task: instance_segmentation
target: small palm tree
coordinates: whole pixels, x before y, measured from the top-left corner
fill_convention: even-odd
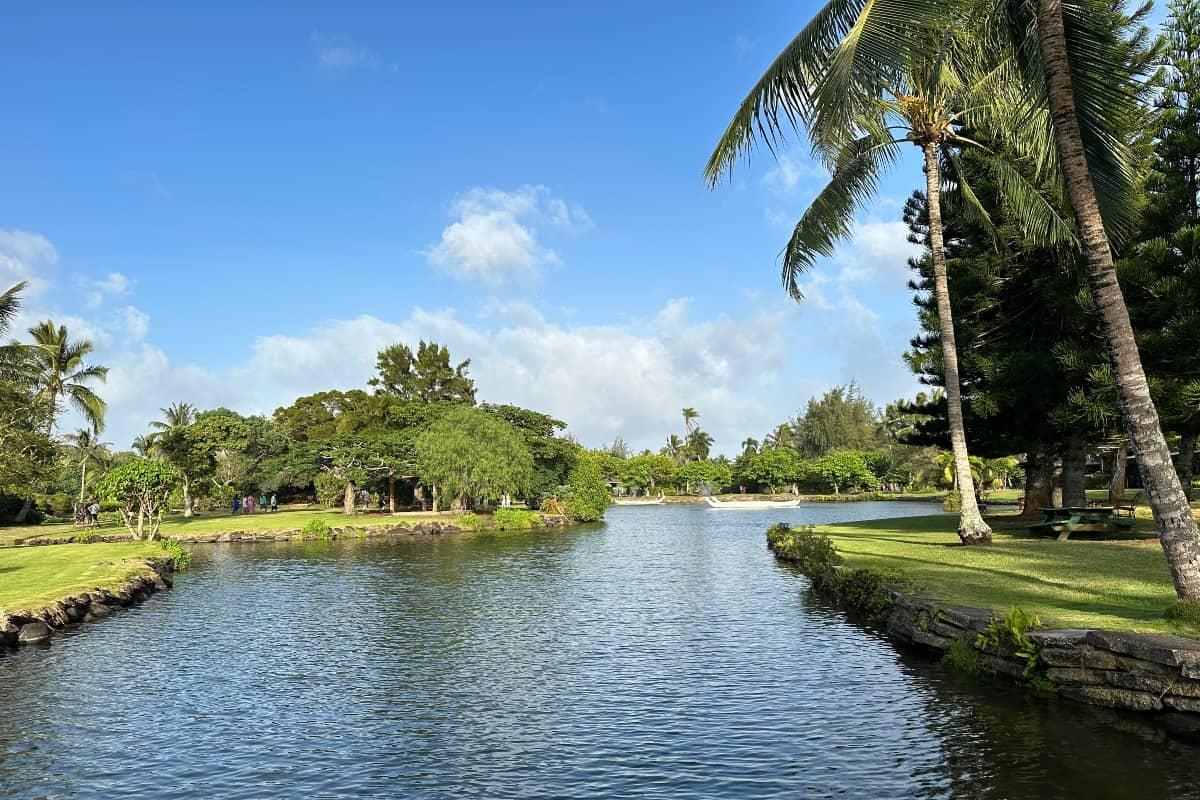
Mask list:
[[[29,329],[34,342],[26,349],[32,380],[39,397],[49,408],[47,434],[52,432],[58,416],[64,410],[64,403],[69,403],[96,432],[102,431],[106,404],[87,384],[95,382],[105,382],[108,372],[108,367],[87,364],[85,360],[93,349],[93,344],[88,340],[71,341],[65,324],[56,326],[48,319]]]
[[[696,429],[700,415],[694,408],[688,407],[682,408],[682,415],[685,426],[685,433],[690,434]]]
[[[668,436],[666,445],[664,448],[664,453],[673,459],[678,463],[682,463],[687,460],[685,450],[686,447],[684,442],[678,435],[672,434]]]
[[[21,306],[20,294],[27,286],[27,282],[22,281],[10,287],[0,295],[0,337],[6,336],[16,318]],[[13,343],[0,346],[0,378],[13,379],[19,377],[25,349],[22,345]]]
[[[185,402],[176,402],[165,408],[160,408],[164,420],[155,420],[150,423],[151,428],[158,431],[165,432],[190,426],[196,421],[197,409],[192,404]]]
[[[696,459],[701,461],[707,459],[710,453],[714,441],[712,436],[697,427],[689,435],[687,439],[687,448]]]
[[[792,426],[787,423],[782,423],[764,438],[764,446],[773,449],[788,447],[792,446],[794,438],[794,432]]]
[[[81,505],[85,502],[87,469],[89,465],[102,465],[110,454],[108,448],[110,443],[100,441],[96,432],[92,429],[81,428],[63,437],[68,444],[72,447],[79,462],[81,475],[79,501]]]
[[[753,455],[758,453],[760,445],[759,441],[752,437],[748,437],[742,442],[743,454],[745,456]]]
[[[159,436],[156,432],[151,434],[140,435],[135,438],[132,443],[132,449],[138,453],[141,457],[152,457],[157,451],[157,447]]]

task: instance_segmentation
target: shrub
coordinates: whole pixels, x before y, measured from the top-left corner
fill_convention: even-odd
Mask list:
[[[574,520],[582,522],[596,521],[601,519],[611,500],[607,484],[598,464],[591,458],[582,458],[569,474],[567,483],[569,494],[565,503],[566,512]]]
[[[75,506],[73,495],[61,492],[51,494],[41,495],[36,498],[36,506],[51,516],[64,519],[73,519]]]
[[[86,544],[94,542],[96,538],[96,534],[94,530],[90,528],[86,528],[76,533],[73,538],[76,543]]]
[[[944,664],[958,672],[970,675],[978,674],[979,670],[978,652],[965,639],[956,639],[941,659]]]
[[[329,541],[332,537],[332,529],[328,522],[323,518],[312,518],[303,526],[302,531],[304,538],[312,538],[322,541]]]
[[[1040,626],[1042,621],[1036,616],[1018,608],[1013,608],[1002,618],[992,618],[985,631],[977,637],[976,646],[995,652],[1002,656],[1018,658],[1026,663],[1024,673],[1026,678],[1032,677],[1039,661],[1039,647],[1028,638],[1027,632]]]
[[[942,507],[945,512],[953,513],[957,513],[961,511],[961,496],[958,490],[956,489],[947,493],[942,503]]]
[[[541,503],[541,509],[544,513],[557,516],[565,516],[568,514],[566,505],[563,501],[556,497],[545,497]]]
[[[840,607],[870,622],[882,622],[891,611],[895,601],[891,588],[903,582],[903,576],[896,570],[858,569],[831,569],[813,578],[813,584],[815,589],[834,598]]]
[[[174,571],[183,571],[190,565],[192,558],[192,553],[185,548],[178,541],[170,539],[163,539],[159,541],[159,545],[165,552],[170,563]]]
[[[1165,617],[1173,622],[1196,627],[1200,627],[1200,603],[1193,602],[1185,600],[1178,600],[1166,610]]]
[[[479,519],[474,512],[465,512],[460,515],[457,524],[465,530],[478,530],[479,526]]]
[[[842,561],[831,541],[827,536],[816,534],[812,525],[794,529],[784,523],[779,523],[768,530],[768,544],[778,557],[796,563],[802,573],[813,578],[831,570]]]
[[[528,510],[511,508],[498,508],[493,515],[493,525],[500,530],[528,530],[542,526],[541,516],[536,512]]]

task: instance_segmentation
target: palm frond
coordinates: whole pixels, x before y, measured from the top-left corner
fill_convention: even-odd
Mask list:
[[[889,140],[881,141],[868,135],[858,140],[844,150],[829,182],[820,192],[799,220],[784,251],[781,279],[790,296],[798,301],[804,297],[799,285],[799,277],[812,266],[818,256],[832,256],[837,242],[850,234],[856,209],[875,192],[881,171],[898,157],[898,142]]]
[[[0,336],[5,335],[15,319],[21,307],[20,293],[29,286],[26,281],[21,281],[0,294]]]

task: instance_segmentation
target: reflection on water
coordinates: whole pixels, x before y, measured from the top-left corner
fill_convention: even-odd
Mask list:
[[[817,504],[789,511],[716,512],[700,507],[614,507],[606,524],[567,532],[373,543],[226,545],[203,549],[172,591],[42,649],[28,649],[0,658],[0,798],[611,797],[1196,797],[1197,751],[1122,722],[1118,716],[1033,699],[1011,689],[968,683],[850,623],[805,590],[806,582],[767,553],[762,532],[778,518],[814,522],[928,512],[922,503]]]

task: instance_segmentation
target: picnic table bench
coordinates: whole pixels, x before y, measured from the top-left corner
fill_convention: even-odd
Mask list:
[[[1060,541],[1066,541],[1072,533],[1108,533],[1131,529],[1134,524],[1132,507],[1122,506],[1091,506],[1083,507],[1043,508],[1044,520],[1040,523],[1030,526],[1029,531],[1036,535],[1047,535],[1056,534]],[[1128,517],[1122,514],[1128,510]]]

